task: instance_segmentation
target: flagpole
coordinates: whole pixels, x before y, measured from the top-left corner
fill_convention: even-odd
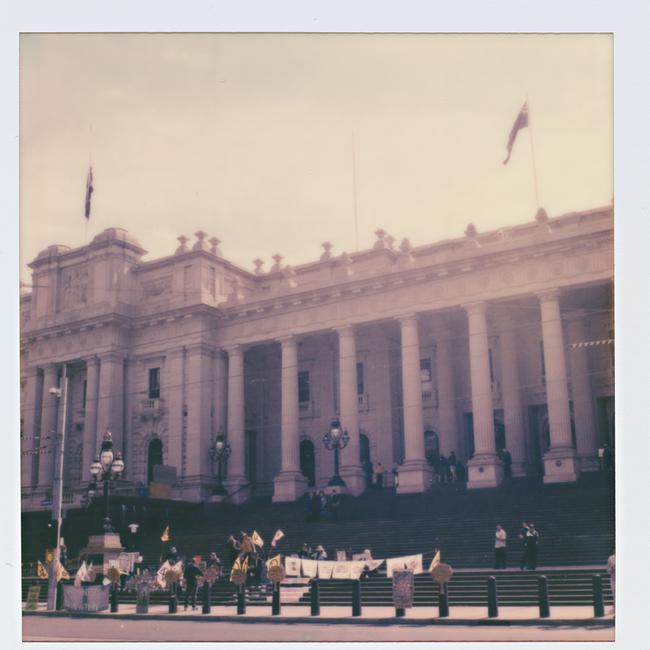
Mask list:
[[[528,98],[528,94],[526,94],[526,103],[528,116],[528,120],[529,139],[530,143],[533,172],[534,187],[536,204],[537,209],[539,210],[541,206],[540,205],[538,187],[537,172],[532,125],[530,106]]]
[[[358,230],[358,219],[357,196],[356,164],[356,152],[354,130],[352,130],[352,163],[353,185],[354,213],[355,242],[355,251],[359,251]]]

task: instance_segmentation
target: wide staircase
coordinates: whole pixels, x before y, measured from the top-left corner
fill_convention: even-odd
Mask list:
[[[584,474],[576,484],[543,485],[540,478],[512,479],[497,488],[468,491],[464,483],[436,484],[426,494],[396,495],[393,489],[371,489],[358,498],[344,497],[338,520],[305,521],[303,503],[273,504],[269,498],[260,498],[238,507],[227,504],[205,504],[187,511],[177,510],[170,515],[171,541],[183,556],[206,555],[215,550],[224,561],[228,556],[224,542],[229,535],[255,529],[266,541],[266,551],[275,530],[281,528],[285,535],[278,546],[278,552],[289,555],[305,544],[324,546],[330,559],[335,559],[337,549],[345,549],[357,553],[369,548],[376,559],[422,553],[426,570],[435,550],[440,548],[443,560],[456,570],[449,586],[450,605],[485,605],[487,597],[487,576],[496,575],[500,602],[505,605],[531,605],[537,602],[537,575],[542,573],[548,577],[550,604],[582,605],[591,603],[592,575],[597,572],[605,578],[604,567],[614,544],[614,496],[612,478],[602,473]],[[534,522],[540,534],[537,572],[519,572],[521,541],[516,537],[522,521]],[[363,605],[390,605],[392,586],[381,568],[380,575],[362,581]],[[350,581],[321,581],[321,602],[325,604],[350,604]],[[508,571],[490,571],[494,560],[493,536],[496,523],[500,523],[508,533]],[[428,574],[416,576],[415,605],[430,605],[437,600],[438,586]],[[161,530],[149,536],[140,547],[146,564],[157,568],[162,549],[159,537]],[[225,579],[213,585],[212,599],[215,604],[233,604],[236,588]],[[263,587],[249,586],[248,604],[267,603],[271,596]],[[603,578],[605,601],[610,601],[609,581]],[[154,593],[151,601],[164,601],[167,595]],[[125,594],[122,599],[132,600],[134,596]],[[307,593],[299,602],[309,602]]]

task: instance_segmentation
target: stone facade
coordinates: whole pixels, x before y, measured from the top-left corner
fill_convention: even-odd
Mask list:
[[[22,489],[24,509],[43,507],[51,490],[53,434],[60,425],[60,404],[48,389],[57,385],[63,364],[67,364],[69,381],[65,453],[65,488],[68,501],[78,499],[88,483],[90,463],[107,428],[126,462],[125,485],[148,484],[153,440],[162,451],[162,463],[176,468],[175,497],[194,501],[208,498],[216,482],[208,450],[218,434],[226,435],[232,451],[226,467],[226,487],[241,502],[253,493],[272,493],[275,500],[294,500],[311,484],[324,487],[333,473],[333,455],[321,443],[333,417],[339,417],[351,440],[341,454],[341,475],[353,495],[365,490],[367,460],[401,468],[399,491],[424,491],[433,478],[428,458],[435,449],[447,455],[452,450],[468,467],[469,487],[493,487],[504,477],[498,449],[506,445],[512,456],[514,474],[543,473],[546,482],[575,480],[581,471],[597,469],[597,448],[613,438],[613,345],[605,343],[613,338],[613,212],[607,207],[480,233],[469,227],[463,237],[414,248],[404,239],[399,247],[380,229],[373,249],[337,255],[328,242],[319,261],[290,268],[279,254],[268,273],[257,259],[252,273],[224,259],[217,240],[199,231],[191,248],[185,236],[172,256],[145,262],[140,244],[124,230],[108,228],[82,249],[51,245],[32,262],[33,291],[21,298],[21,363]],[[574,346],[587,341],[605,341],[603,345]]]

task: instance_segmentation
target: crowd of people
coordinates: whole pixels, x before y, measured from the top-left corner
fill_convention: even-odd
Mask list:
[[[318,491],[315,490],[306,492],[303,498],[305,521],[312,522],[317,522],[322,519],[329,519],[337,522],[341,506],[341,496],[334,487],[328,494],[322,490]]]
[[[536,529],[533,523],[523,522],[518,533],[518,538],[521,544],[520,570],[536,570],[537,566],[537,549],[539,541],[539,533]],[[507,568],[507,533],[501,524],[497,524],[494,536],[495,559],[494,566],[495,569],[503,569]]]

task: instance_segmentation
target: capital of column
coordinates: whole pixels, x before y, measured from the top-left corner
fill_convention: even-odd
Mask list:
[[[56,363],[47,363],[42,366],[43,371],[44,375],[50,375],[50,376],[58,374],[58,370],[60,366],[60,364]]]
[[[120,363],[124,361],[125,355],[119,353],[115,351],[109,351],[99,356],[100,363]]]
[[[462,308],[466,311],[468,315],[485,314],[487,310],[487,301],[475,301],[477,302],[467,303],[462,305]]]
[[[298,343],[298,337],[294,335],[285,335],[287,336],[282,336],[275,339],[276,341],[280,343],[283,349],[287,348],[289,349],[297,347]]]
[[[339,338],[350,337],[354,337],[356,332],[356,327],[352,324],[346,324],[339,327],[334,328],[334,330],[337,334]]]
[[[100,364],[99,358],[95,355],[89,355],[91,356],[84,357],[83,360],[88,368],[92,367],[96,367]]]
[[[536,292],[535,291],[535,296],[539,299],[540,303],[551,302],[555,302],[559,301],[560,295],[560,290],[557,288],[552,288]]]
[[[205,342],[197,342],[199,343],[188,344],[185,348],[188,354],[202,354],[208,356],[212,356],[215,350],[214,346],[210,345]]]
[[[230,358],[243,356],[244,350],[244,346],[241,344],[232,344],[234,345],[225,346],[221,348],[226,355]]]
[[[403,327],[413,326],[417,326],[419,319],[418,313],[410,313],[404,315],[398,316],[396,319],[400,324]]]

